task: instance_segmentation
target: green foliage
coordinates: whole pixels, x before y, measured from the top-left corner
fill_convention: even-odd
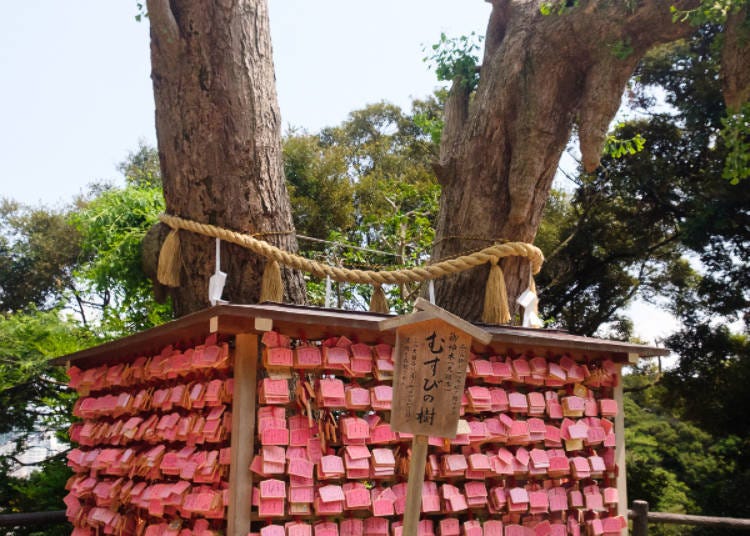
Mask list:
[[[162,181],[160,163],[157,150],[141,141],[139,142],[137,150],[129,153],[125,161],[119,164],[117,168],[125,178],[127,185],[142,189],[162,188]]]
[[[629,497],[647,500],[652,510],[668,512],[699,514],[747,516],[747,508],[741,498],[732,498],[731,493],[736,494],[743,480],[747,482],[747,442],[742,440],[735,426],[733,433],[717,429],[700,420],[692,420],[679,408],[680,402],[690,400],[691,394],[668,381],[671,372],[667,372],[664,380],[658,381],[661,376],[654,367],[644,366],[625,377],[625,403],[628,482]],[[683,527],[676,529],[661,525],[653,528],[655,534],[718,534],[722,533]],[[724,397],[727,405],[741,405],[730,398]]]
[[[10,441],[13,448],[0,458],[0,508],[7,512],[21,512],[63,509],[64,484],[71,473],[61,458],[45,461],[28,479],[14,477],[9,473],[17,467],[13,457],[27,449],[40,435],[56,431],[59,438],[70,423],[73,394],[64,386],[65,376],[61,369],[48,367],[46,361],[51,357],[78,350],[92,340],[89,334],[54,312],[19,313],[0,317],[0,350],[1,368],[0,402],[4,410],[0,417],[0,434],[4,441]],[[44,534],[64,534],[71,530],[67,524],[44,527]],[[13,534],[38,534],[39,527],[14,529]]]
[[[646,140],[640,133],[636,133],[632,138],[626,139],[619,139],[615,136],[611,134],[607,135],[604,147],[604,153],[614,158],[620,158],[627,155],[634,155],[644,148]]]
[[[0,208],[0,311],[11,312],[40,309],[54,309],[64,304],[76,308],[84,324],[93,318],[100,319],[103,330],[113,336],[160,323],[169,317],[169,307],[155,303],[150,294],[150,285],[142,271],[140,257],[140,240],[163,209],[157,151],[142,144],[119,167],[126,178],[127,187],[119,189],[105,183],[92,185],[87,198],[78,200],[77,204],[60,210],[51,210],[44,207],[27,207],[5,199]]]
[[[143,19],[148,17],[148,14],[145,2],[140,1],[136,3],[137,12],[134,18],[137,22],[141,22]]]
[[[10,441],[13,448],[0,457],[0,509],[7,511],[27,511],[62,508],[63,486],[70,472],[59,459],[49,460],[27,480],[14,477],[11,472],[18,467],[14,456],[24,451],[42,434],[56,433],[64,440],[62,433],[70,424],[73,395],[65,385],[65,373],[58,367],[49,367],[48,360],[163,321],[169,317],[169,307],[156,305],[150,294],[150,285],[140,269],[140,240],[163,208],[156,151],[141,144],[119,168],[125,176],[127,187],[118,189],[106,184],[92,185],[88,198],[62,210],[25,207],[9,201],[3,202],[0,221],[0,304],[0,403],[5,410],[0,417],[0,432],[4,443]],[[42,529],[45,534],[69,533],[70,526],[64,525]],[[38,534],[39,528],[16,529],[13,534]]]
[[[540,13],[545,16],[548,16],[554,14],[559,15],[563,15],[579,5],[579,0],[557,0],[555,1],[542,2],[540,6]]]
[[[634,49],[629,39],[623,39],[625,40],[620,40],[608,45],[612,55],[618,59],[623,60],[627,59],[629,57],[634,53]]]
[[[746,0],[702,0],[699,6],[692,9],[682,10],[673,5],[670,8],[673,22],[687,22],[696,26],[707,24],[720,24],[726,21],[727,15],[738,12],[746,2]]]
[[[80,235],[69,225],[65,212],[43,208],[32,208],[4,199],[0,204],[0,312],[22,311],[29,306],[45,308],[54,306],[57,297],[72,285],[71,266],[80,255]]]
[[[416,126],[425,132],[430,136],[430,139],[435,146],[439,146],[444,126],[444,120],[440,117],[432,117],[426,113],[418,113],[414,115],[414,122]]]
[[[74,352],[93,343],[94,339],[88,331],[78,325],[60,311],[32,311],[0,316],[0,403],[4,410],[0,416],[0,434],[12,434],[18,450],[22,450],[26,440],[41,431],[62,429],[69,423],[71,395],[64,386],[64,371],[49,366],[47,362],[50,358]]]
[[[675,240],[679,222],[673,214],[673,205],[683,202],[674,180],[690,181],[689,166],[683,159],[679,149],[681,138],[679,129],[664,120],[652,123],[640,122],[623,124],[612,135],[620,139],[631,139],[643,132],[649,141],[642,151],[625,159],[604,156],[602,168],[593,175],[580,175],[578,188],[572,195],[558,197],[546,208],[537,243],[546,253],[546,261],[537,283],[545,290],[541,305],[544,317],[556,319],[557,323],[577,333],[592,335],[605,324],[611,322],[623,326],[620,311],[638,292],[646,296],[660,294],[669,268],[680,259]],[[663,157],[668,160],[658,173],[654,173],[654,159]]]
[[[16,385],[30,381],[47,371],[47,362],[49,358],[73,352],[82,348],[82,343],[85,338],[83,331],[70,321],[58,310],[50,311],[30,311],[25,313],[0,316],[0,379],[0,392],[4,392]]]
[[[323,129],[317,137],[292,133],[284,141],[285,165],[298,232],[333,242],[325,245],[302,241],[303,253],[327,262],[360,268],[406,266],[422,264],[433,241],[439,188],[430,165],[437,152],[435,125],[440,117],[442,92],[437,97],[413,102],[411,114],[389,103],[377,103],[355,111],[339,126]],[[367,308],[371,290],[368,286],[333,284],[337,305],[361,309]],[[397,310],[405,310],[416,297],[418,285],[386,286],[390,301]],[[324,282],[312,278],[307,282],[312,303],[323,305],[325,293]],[[367,252],[345,246],[353,246],[384,253]]]
[[[669,346],[681,356],[678,366],[666,374],[664,382],[667,388],[688,395],[684,399],[668,401],[669,406],[679,411],[688,418],[699,423],[709,432],[716,434],[724,434],[731,430],[734,434],[750,438],[750,423],[746,417],[746,408],[750,406],[750,394],[746,388],[750,379],[750,342],[746,334],[733,333],[725,326],[713,326],[701,323],[689,323],[683,331],[671,337],[668,341]]]
[[[349,178],[347,164],[343,150],[339,147],[323,146],[317,136],[292,133],[285,136],[283,148],[285,176],[287,180],[291,203],[294,208],[294,222],[297,233],[319,238],[325,238],[334,230],[349,230],[354,224],[354,209],[351,202],[354,191],[353,185]]]
[[[723,128],[721,132],[721,136],[727,148],[728,152],[722,176],[736,186],[740,181],[750,177],[750,103],[745,103],[738,113],[730,113],[722,120]]]
[[[750,428],[744,413],[749,404],[746,386],[750,380],[747,321],[750,317],[750,213],[750,188],[745,180],[731,187],[723,176],[733,148],[720,135],[725,109],[719,92],[717,27],[701,27],[693,39],[658,49],[641,64],[636,77],[642,88],[658,87],[672,109],[669,113],[649,114],[647,118],[618,125],[611,136],[624,141],[639,135],[646,139],[641,150],[623,159],[607,153],[597,174],[572,177],[578,188],[570,194],[556,193],[547,207],[537,240],[548,257],[538,282],[543,292],[543,315],[576,332],[590,334],[609,325],[626,338],[628,330],[618,311],[636,294],[670,309],[683,323],[683,329],[665,342],[680,357],[677,367],[662,374],[650,366],[638,369],[625,379],[625,402],[629,497],[649,500],[652,510],[739,517],[750,516],[744,493],[750,483]],[[721,534],[711,530],[651,526],[654,534]],[[651,106],[644,92],[635,96],[638,103]],[[732,331],[725,325],[734,320]]]
[[[81,208],[71,214],[70,221],[81,237],[82,260],[75,269],[76,278],[85,286],[84,291],[101,295],[102,329],[113,337],[162,323],[170,317],[170,306],[156,303],[151,294],[151,286],[142,269],[141,260],[141,242],[146,233],[158,220],[158,215],[165,209],[160,187],[148,185],[148,181],[134,180],[123,189],[110,189],[89,200],[82,202]]]
[[[675,108],[672,114],[651,114],[650,118],[620,124],[610,136],[620,140],[645,139],[642,150],[622,160],[606,154],[596,174],[575,177],[578,188],[571,196],[569,209],[553,201],[547,208],[538,237],[548,257],[538,282],[544,291],[543,315],[578,333],[592,334],[609,321],[621,325],[620,308],[636,295],[666,305],[681,317],[707,321],[716,314],[740,319],[748,309],[748,262],[750,190],[745,181],[731,188],[722,176],[727,157],[727,146],[716,142],[725,112],[720,94],[717,53],[713,43],[718,36],[714,28],[704,28],[690,41],[659,49],[645,60],[636,72],[641,88],[659,86],[666,101]],[[695,272],[696,259],[704,273]],[[645,97],[637,102],[649,105]],[[543,231],[549,222],[551,231]]]
[[[422,60],[434,67],[438,80],[451,82],[456,80],[470,91],[476,88],[479,80],[478,66],[479,62],[479,53],[483,37],[474,32],[470,34],[452,38],[447,37],[445,33],[441,33],[440,40],[428,49],[424,47],[423,51],[428,54]]]
[[[3,513],[31,512],[60,510],[65,508],[62,498],[65,492],[64,485],[73,472],[67,467],[64,459],[56,458],[41,463],[39,470],[35,471],[27,478],[18,478],[8,474],[9,468],[0,461],[0,504],[3,508]],[[49,525],[39,526],[17,527],[13,528],[12,532],[5,532],[14,536],[68,536],[73,528],[67,522]]]

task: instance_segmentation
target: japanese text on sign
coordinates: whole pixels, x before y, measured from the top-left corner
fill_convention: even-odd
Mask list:
[[[394,431],[451,438],[455,437],[460,410],[471,343],[471,336],[440,320],[432,320],[411,326],[399,328],[395,369],[391,427]]]

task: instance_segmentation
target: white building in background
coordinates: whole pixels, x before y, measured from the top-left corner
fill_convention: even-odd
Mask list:
[[[28,441],[28,447],[16,457],[21,464],[14,470],[9,475],[18,478],[26,478],[33,472],[39,468],[37,464],[50,457],[66,449],[67,445],[59,441],[54,432],[49,431],[33,434]],[[12,453],[14,448],[13,434],[0,434],[0,455],[6,455]]]

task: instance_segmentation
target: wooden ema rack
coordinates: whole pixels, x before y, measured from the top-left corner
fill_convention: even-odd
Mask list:
[[[133,336],[53,360],[69,367],[71,382],[80,395],[74,412],[80,419],[69,431],[75,445],[68,458],[75,474],[68,483],[67,512],[77,536],[101,534],[277,536],[401,536],[412,435],[390,431],[395,329],[382,329],[382,321],[394,326],[393,316],[271,304],[218,306]],[[627,508],[620,367],[640,357],[666,354],[663,349],[570,335],[564,332],[495,326],[480,326],[492,335],[490,344],[473,343],[456,439],[429,438],[418,534],[422,536],[495,536],[623,533]]]

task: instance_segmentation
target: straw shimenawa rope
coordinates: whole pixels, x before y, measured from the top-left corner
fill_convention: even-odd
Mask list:
[[[277,263],[321,277],[330,277],[333,281],[375,285],[398,284],[430,280],[461,272],[489,262],[492,266],[490,287],[485,300],[485,309],[495,311],[482,316],[485,322],[504,323],[509,321],[504,281],[497,262],[501,258],[511,256],[525,257],[529,260],[532,275],[540,271],[544,258],[540,249],[528,243],[512,242],[493,245],[478,251],[419,267],[378,271],[341,268],[318,262],[281,249],[265,241],[257,239],[250,235],[211,225],[164,214],[159,219],[174,231],[184,230],[230,242],[242,246],[267,259],[270,265]],[[172,244],[169,248],[162,248],[159,266],[180,267],[180,262],[163,260],[161,256],[176,256],[180,254]],[[179,286],[179,278],[176,274],[165,274],[160,271],[158,278],[164,285]],[[493,299],[504,302],[499,308],[493,303]],[[173,243],[178,243],[175,235]]]

